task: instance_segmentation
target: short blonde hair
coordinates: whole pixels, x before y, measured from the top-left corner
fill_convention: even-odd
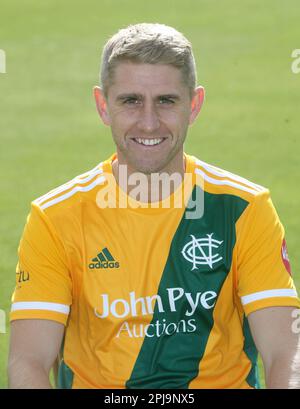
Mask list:
[[[193,55],[191,43],[184,37],[184,35],[173,28],[162,24],[140,23],[142,24],[131,25],[126,28],[120,30],[108,40],[104,47],[102,57],[102,65],[100,75],[100,82],[105,95],[107,96],[108,88],[112,84],[114,70],[117,64],[122,61],[130,61],[135,63],[154,64],[165,64],[173,66],[181,70],[183,81],[189,88],[191,95],[196,86],[196,73],[195,60]]]

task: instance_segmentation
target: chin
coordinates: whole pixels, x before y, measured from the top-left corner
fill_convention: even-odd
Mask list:
[[[140,172],[144,174],[149,175],[153,173],[157,173],[162,172],[166,165],[165,163],[147,163],[149,164],[144,163],[142,164],[136,164],[135,168],[137,172]]]
[[[146,175],[150,175],[154,173],[158,173],[160,170],[159,168],[148,166],[141,166],[136,168],[136,172],[142,173]]]

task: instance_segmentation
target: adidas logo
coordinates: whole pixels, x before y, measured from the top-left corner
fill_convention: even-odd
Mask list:
[[[116,262],[115,260],[107,248],[103,248],[101,252],[96,256],[98,257],[93,258],[91,263],[89,264],[89,268],[92,269],[96,269],[105,268],[103,269],[112,268],[119,268],[119,262]]]

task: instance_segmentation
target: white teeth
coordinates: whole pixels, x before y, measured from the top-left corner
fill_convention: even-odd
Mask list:
[[[163,139],[162,138],[152,139],[148,139],[136,138],[135,140],[140,144],[148,146],[151,146],[159,144]]]

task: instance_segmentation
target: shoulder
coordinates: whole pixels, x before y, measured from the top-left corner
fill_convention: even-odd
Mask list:
[[[104,162],[102,162],[92,169],[82,174],[77,176],[65,183],[50,191],[36,199],[32,203],[33,206],[39,208],[39,210],[46,214],[61,213],[75,207],[83,202],[90,201],[95,195],[96,188],[102,185],[105,180],[103,166]]]
[[[247,179],[223,169],[207,163],[195,157],[190,157],[194,163],[194,171],[203,186],[205,192],[218,195],[231,195],[239,198],[249,203],[256,201],[256,198],[263,196],[269,196],[269,190],[265,187]]]

